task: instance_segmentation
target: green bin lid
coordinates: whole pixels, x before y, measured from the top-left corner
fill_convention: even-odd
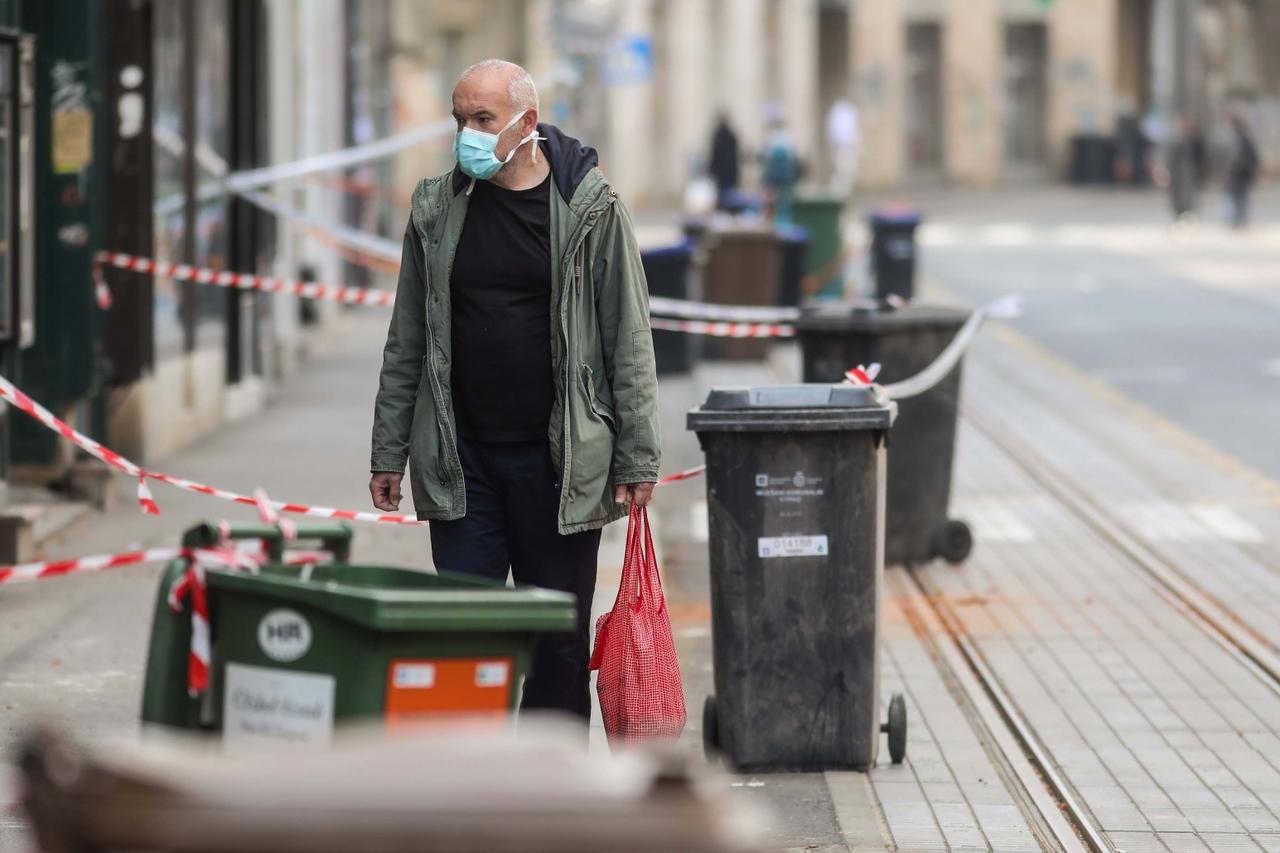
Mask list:
[[[309,575],[297,567],[266,565],[257,573],[212,568],[207,574],[209,588],[225,594],[268,598],[306,610],[322,611],[371,629],[386,631],[571,631],[576,623],[575,597],[571,594],[532,587],[512,587],[476,578],[389,567],[336,564],[314,566]]]

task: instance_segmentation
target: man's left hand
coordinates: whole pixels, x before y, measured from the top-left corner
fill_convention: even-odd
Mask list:
[[[645,507],[651,502],[656,483],[646,482],[645,483],[623,484],[617,486],[615,492],[615,502],[621,504],[630,502],[641,508]]]

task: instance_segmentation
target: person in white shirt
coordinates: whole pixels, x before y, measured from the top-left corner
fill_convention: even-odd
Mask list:
[[[850,101],[842,98],[833,103],[827,113],[825,127],[828,150],[833,162],[831,185],[832,191],[842,196],[849,196],[856,182],[861,144],[859,114],[856,106]]]

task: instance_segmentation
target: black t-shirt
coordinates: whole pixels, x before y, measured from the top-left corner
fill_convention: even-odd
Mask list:
[[[549,220],[551,175],[535,188],[516,192],[485,181],[476,181],[451,271],[452,331],[452,386],[456,421],[461,435],[478,441],[513,442],[546,438],[554,396],[550,342],[551,272]]]

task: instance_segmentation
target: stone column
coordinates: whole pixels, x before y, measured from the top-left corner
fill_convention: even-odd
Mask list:
[[[712,94],[712,66],[707,47],[713,43],[711,0],[665,0],[664,31],[655,35],[666,43],[665,66],[662,70],[660,89],[656,94],[658,107],[650,137],[661,162],[654,166],[668,200],[678,201],[695,162],[706,168],[716,107]]]
[[[392,0],[391,15],[390,77],[393,91],[391,125],[393,134],[449,117],[451,110],[448,93],[440,68],[437,2],[424,3],[419,0]],[[395,190],[410,192],[421,178],[439,173],[451,163],[452,135],[446,135],[437,143],[420,146],[395,154],[392,180]]]
[[[899,0],[858,0],[851,5],[852,63],[854,69],[856,100],[862,125],[863,148],[859,169],[859,186],[866,188],[884,187],[898,183],[903,173],[905,138],[903,122],[905,27]]]
[[[947,179],[984,186],[998,180],[1002,157],[1002,122],[1000,104],[1003,96],[1001,71],[1004,49],[1001,4],[996,0],[948,0],[942,38],[943,64],[943,160]]]
[[[652,81],[645,83],[627,82],[621,85],[608,85],[606,96],[608,115],[608,139],[601,152],[603,168],[610,181],[632,208],[642,206],[650,197],[650,166],[653,154],[649,135],[652,123]],[[622,14],[618,33],[619,37],[653,35],[653,0],[628,0],[622,7]],[[589,146],[593,140],[584,140]]]
[[[758,149],[764,138],[765,8],[763,0],[719,0],[721,31],[711,33],[711,42],[719,53],[718,103],[728,110],[730,121],[741,142],[744,184],[750,185],[756,170],[750,167],[754,159],[750,154]]]
[[[772,36],[776,39],[777,72],[780,77],[781,102],[791,135],[801,156],[809,166],[811,175],[818,165],[820,131],[823,123],[818,96],[818,0],[777,0],[778,31]]]
[[[553,75],[555,68],[553,21],[554,9],[554,0],[528,0],[524,8],[524,31],[523,44],[524,66],[533,78],[538,88],[542,111],[542,120],[552,121],[551,108],[554,96]]]
[[[1075,0],[1071,3],[1055,3],[1049,10],[1048,53],[1049,57],[1047,139],[1051,163],[1060,175],[1068,151],[1068,139],[1076,133],[1110,133],[1114,128],[1117,37],[1118,17],[1115,0]]]

